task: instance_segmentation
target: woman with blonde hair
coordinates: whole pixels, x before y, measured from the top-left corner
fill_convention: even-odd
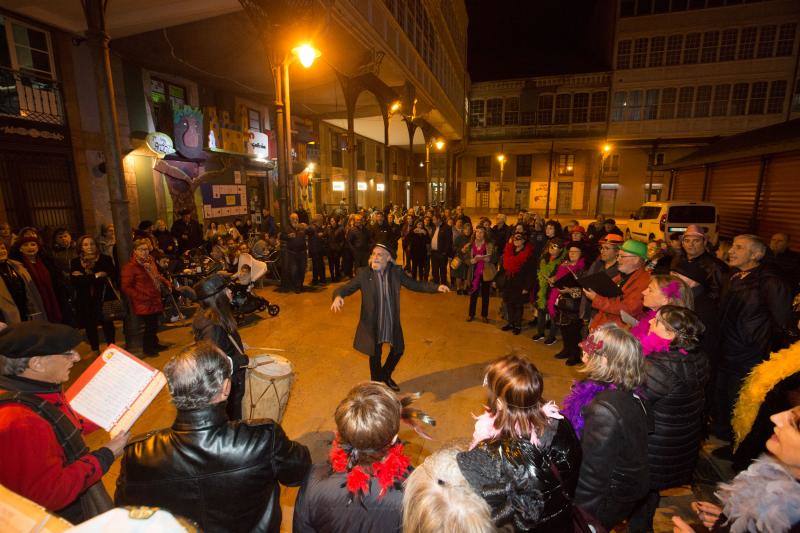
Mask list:
[[[650,324],[660,308],[667,305],[682,307],[694,310],[694,298],[691,288],[679,277],[671,275],[653,275],[647,288],[642,292],[643,300],[643,306],[646,310],[637,323],[631,329],[631,333],[641,342],[644,357],[654,352],[662,351],[669,348],[669,341],[660,337],[651,331]]]
[[[644,360],[639,342],[628,332],[613,324],[607,324],[594,331],[584,342],[582,347],[587,361],[585,371],[589,379],[606,385],[582,410],[584,425],[581,443],[583,454],[574,502],[584,510],[598,519],[606,529],[611,529],[628,517],[642,498],[648,493],[649,481],[647,449],[648,417],[645,405],[636,391],[642,387],[645,379]]]
[[[470,450],[458,454],[457,459],[461,472],[475,492],[481,495],[491,508],[491,517],[496,527],[501,528],[508,526],[517,531],[566,531],[572,528],[572,505],[570,500],[574,491],[581,458],[580,446],[570,423],[560,414],[554,402],[546,402],[543,397],[543,377],[534,364],[524,357],[509,355],[494,361],[488,368],[484,378],[488,401],[483,414],[477,418]]]

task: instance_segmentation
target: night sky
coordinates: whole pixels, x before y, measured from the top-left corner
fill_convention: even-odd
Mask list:
[[[593,26],[597,22],[593,14],[599,0],[466,0],[469,17],[468,44],[468,69],[473,82],[509,78],[606,70],[608,66],[599,51]]]

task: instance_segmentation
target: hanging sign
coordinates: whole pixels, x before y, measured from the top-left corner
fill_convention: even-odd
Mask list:
[[[160,157],[175,153],[172,139],[167,134],[160,132],[150,132],[145,139],[145,143],[149,149],[156,153]]]
[[[259,131],[250,130],[248,133],[248,137],[246,141],[247,154],[259,159],[269,159],[269,138],[267,134]]]

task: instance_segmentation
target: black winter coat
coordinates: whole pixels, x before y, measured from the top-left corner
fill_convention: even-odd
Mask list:
[[[152,432],[128,444],[125,449],[115,495],[116,506],[144,506],[161,507],[197,522],[202,530],[208,532],[279,532],[281,520],[280,491],[279,482],[287,486],[297,486],[303,481],[311,463],[308,448],[290,440],[279,425],[270,420],[229,421],[225,412],[225,403],[194,410],[179,410],[172,427]]]
[[[413,231],[408,234],[407,238],[410,256],[416,258],[423,260],[426,259],[428,247],[430,242],[430,238],[426,232],[422,232],[418,233]]]
[[[528,258],[517,273],[511,276],[502,267],[500,273],[503,279],[502,288],[502,297],[505,302],[515,304],[523,304],[530,301],[532,291],[536,282],[536,276],[537,264],[533,253],[531,253]],[[514,254],[514,251],[506,249],[504,255],[508,253]],[[525,247],[532,247],[529,243]]]
[[[678,486],[690,482],[698,457],[703,430],[705,399],[705,385],[708,378],[708,361],[704,354],[696,351],[685,353],[676,350],[668,352],[652,353],[646,359],[647,381],[643,392],[649,403],[654,420],[654,432],[648,435],[648,461],[650,472],[650,488],[657,490]]]
[[[176,219],[171,228],[171,232],[178,242],[178,249],[179,253],[199,247],[203,244],[203,236],[202,229],[196,220],[191,219],[188,224],[181,219]]]
[[[379,291],[377,275],[370,267],[359,269],[355,277],[346,284],[337,288],[331,296],[335,299],[338,295],[344,298],[360,290],[362,291],[360,317],[353,345],[356,350],[369,356],[374,356],[378,334],[378,319]],[[389,290],[391,295],[392,313],[394,318],[393,339],[392,344],[394,352],[401,355],[404,351],[404,339],[400,319],[400,287],[403,286],[411,290],[420,292],[437,293],[438,285],[426,282],[416,281],[405,273],[402,267],[390,262],[385,273],[389,278]]]
[[[565,494],[571,498],[574,493],[581,461],[581,449],[573,428],[567,419],[550,419],[550,423],[540,437],[538,447],[523,439],[508,439],[497,441],[484,441],[471,451],[458,453],[457,460],[460,470],[475,491],[489,503],[495,523],[499,528],[509,523],[516,531],[556,532],[571,530],[571,503]]]
[[[307,234],[308,253],[311,255],[325,255],[328,251],[327,233],[323,227],[312,224],[308,227]]]
[[[338,254],[341,253],[345,245],[345,228],[341,225],[329,226],[326,229],[329,252]]]
[[[431,226],[431,253],[436,253],[451,257],[454,255],[453,236],[452,228],[445,223],[442,223],[438,230],[438,236],[436,232],[436,226]],[[434,243],[437,249],[434,252]],[[436,237],[436,242],[434,242],[434,237]]]
[[[329,463],[313,465],[295,501],[292,529],[293,533],[370,533],[375,532],[398,533],[402,532],[403,494],[401,490],[388,490],[383,497],[379,498],[380,487],[375,477],[370,478],[370,491],[359,501],[354,500],[346,487],[346,473],[332,472]]]
[[[738,272],[732,275],[723,290],[722,300],[720,304],[720,335],[721,339],[720,352],[721,356],[720,369],[729,373],[743,375],[747,373],[756,365],[766,360],[771,352],[784,346],[791,320],[791,291],[778,272],[770,264],[763,264],[746,273]]]
[[[607,390],[598,394],[583,411],[585,421],[582,440],[583,457],[574,502],[601,521],[608,530],[628,517],[637,504],[649,492],[649,474],[647,452],[648,416],[644,402],[629,392],[618,390]]]
[[[681,262],[685,262],[698,265],[706,274],[706,279],[703,283],[709,296],[712,300],[719,301],[728,270],[728,266],[715,256],[708,252],[705,252],[692,260],[688,259],[685,253],[678,254],[672,258],[672,268]]]

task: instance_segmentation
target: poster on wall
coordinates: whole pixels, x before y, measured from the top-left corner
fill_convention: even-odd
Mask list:
[[[234,184],[201,184],[201,191],[203,202],[203,214],[204,218],[218,218],[234,216],[245,216],[248,212],[246,185]]]
[[[533,182],[531,188],[531,205],[533,209],[542,210],[546,208],[547,202],[548,182]]]

